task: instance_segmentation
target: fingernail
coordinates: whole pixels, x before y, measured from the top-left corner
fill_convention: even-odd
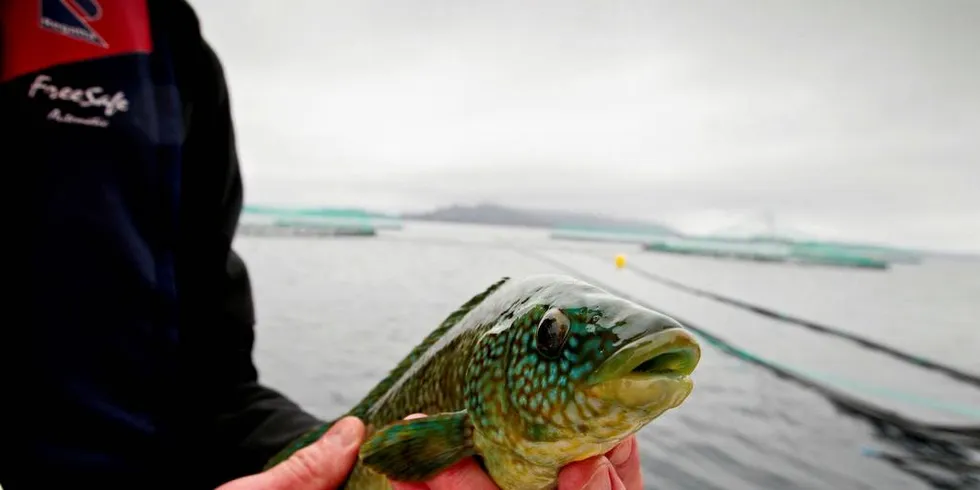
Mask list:
[[[332,442],[342,447],[348,447],[355,443],[358,436],[358,429],[356,420],[352,418],[348,417],[337,422],[327,433],[326,438]]]
[[[585,485],[584,485],[582,490],[612,490],[611,476],[612,466],[607,462],[603,462],[593,474]]]
[[[620,444],[609,453],[608,458],[611,463],[616,466],[619,466],[625,463],[629,457],[632,451],[632,442],[626,441]]]

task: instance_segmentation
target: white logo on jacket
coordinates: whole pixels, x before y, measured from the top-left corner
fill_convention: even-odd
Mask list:
[[[68,112],[56,107],[49,112],[47,119],[62,123],[75,124],[97,127],[107,127],[113,114],[129,111],[129,101],[123,91],[117,91],[111,95],[102,86],[93,86],[85,88],[72,87],[67,85],[59,86],[52,83],[52,79],[49,75],[38,74],[30,86],[27,94],[29,98],[47,97],[51,100],[69,102],[81,109],[99,109],[101,114],[95,115],[78,115]]]

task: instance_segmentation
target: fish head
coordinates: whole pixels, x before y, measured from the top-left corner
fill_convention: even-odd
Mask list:
[[[482,341],[496,344],[502,380],[479,391],[491,394],[477,410],[476,427],[483,438],[499,447],[505,447],[530,464],[557,468],[566,464],[606,452],[665,412],[682,404],[693,389],[692,374],[700,361],[700,345],[677,320],[584,283],[577,282],[531,298],[516,311],[507,326],[489,334]]]

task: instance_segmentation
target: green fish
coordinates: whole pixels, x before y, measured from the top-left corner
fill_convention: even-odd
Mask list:
[[[452,313],[347,415],[358,416],[368,427],[358,460],[342,488],[346,490],[390,490],[388,478],[399,481],[426,481],[464,458],[474,456],[502,490],[541,490],[557,488],[557,474],[564,465],[606,452],[668,410],[680,406],[694,388],[690,376],[700,361],[700,345],[676,320],[576,279],[558,275],[540,275],[518,280],[502,279]],[[329,423],[301,437],[269,461],[268,469],[319,438],[330,427]],[[429,417],[404,421],[411,413],[425,413]]]

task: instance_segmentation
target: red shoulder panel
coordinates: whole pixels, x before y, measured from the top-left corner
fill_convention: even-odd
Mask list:
[[[152,52],[152,42],[146,0],[4,0],[0,5],[0,45],[4,51],[0,57],[0,82],[57,65],[78,62],[116,55]]]

